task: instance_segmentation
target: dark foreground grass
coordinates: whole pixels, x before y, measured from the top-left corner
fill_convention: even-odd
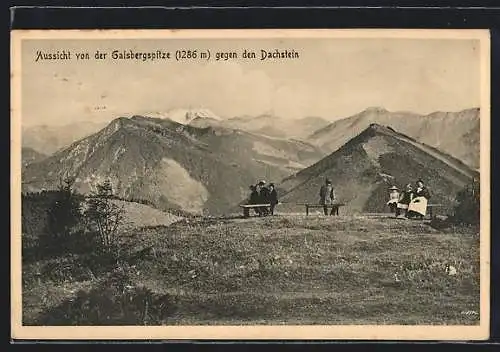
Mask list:
[[[124,234],[121,239],[124,257],[107,272],[95,273],[91,270],[82,270],[81,260],[76,257],[28,264],[24,267],[23,319],[25,325],[124,325],[269,324],[479,324],[479,315],[464,312],[479,312],[479,235],[472,229],[458,232],[438,231],[421,222],[377,217],[347,217],[321,218],[296,216],[260,219],[202,220],[180,222],[170,226],[138,230]],[[445,270],[447,264],[457,268],[457,275],[449,276]],[[48,265],[51,274],[44,274]]]

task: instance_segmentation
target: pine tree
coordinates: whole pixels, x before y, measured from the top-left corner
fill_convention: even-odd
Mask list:
[[[111,251],[115,244],[117,231],[120,224],[122,223],[124,214],[123,207],[120,207],[113,202],[114,197],[112,184],[108,179],[104,183],[96,185],[97,190],[92,193],[88,201],[88,206],[85,214],[90,224],[97,233],[100,243],[104,251]]]
[[[59,247],[61,250],[68,242],[69,238],[81,221],[80,205],[80,201],[73,189],[74,179],[67,178],[61,182],[55,194],[55,198],[49,208],[48,213],[47,226],[41,239],[42,243],[47,247]]]

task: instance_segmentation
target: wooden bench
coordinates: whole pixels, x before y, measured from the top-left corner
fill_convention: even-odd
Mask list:
[[[327,209],[331,208],[331,212],[333,215],[333,213],[338,216],[339,214],[339,208],[346,205],[343,203],[333,203],[335,204],[330,204],[326,205]],[[321,204],[312,204],[306,203],[302,205],[304,205],[306,209],[306,216],[309,215],[309,209],[312,208],[324,208],[325,205]]]
[[[272,205],[270,204],[244,204],[239,206],[243,209],[243,217],[248,218],[250,215],[250,209],[260,208],[264,207],[268,208]]]
[[[441,208],[445,206],[442,204],[427,204],[427,208],[429,211],[429,218],[432,220],[434,217],[433,209],[436,208]]]

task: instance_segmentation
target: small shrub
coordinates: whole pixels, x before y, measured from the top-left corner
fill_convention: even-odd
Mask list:
[[[478,225],[480,220],[480,185],[478,180],[474,178],[469,184],[465,186],[462,190],[457,193],[456,200],[458,204],[455,208],[454,216],[451,218],[452,222],[460,224]]]
[[[45,313],[38,319],[37,324],[46,325],[162,325],[172,313],[176,312],[177,306],[176,301],[169,295],[160,295],[143,286],[134,286],[126,273],[115,271],[110,279],[104,282],[97,288],[90,291],[79,291],[75,298],[70,298],[58,306],[51,309]]]

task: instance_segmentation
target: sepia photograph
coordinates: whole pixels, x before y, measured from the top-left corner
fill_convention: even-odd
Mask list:
[[[11,180],[12,325],[14,338],[148,338],[451,339],[487,339],[489,334],[490,102],[489,32],[482,30],[190,30],[12,31]]]

